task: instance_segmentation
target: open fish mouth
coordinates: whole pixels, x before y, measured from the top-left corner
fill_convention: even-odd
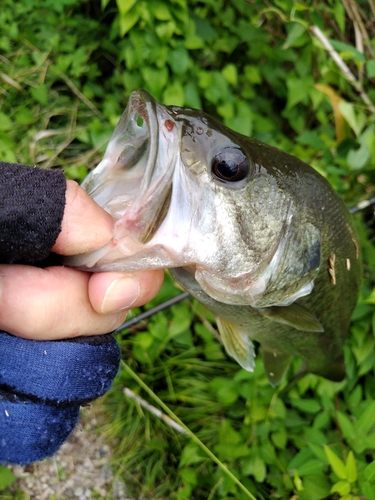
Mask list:
[[[174,154],[176,139],[176,131],[173,123],[168,134],[161,134],[159,124],[168,121],[172,124],[172,119],[165,107],[161,106],[145,91],[139,90],[131,94],[125,111],[113,133],[102,161],[86,178],[82,186],[95,201],[113,216],[116,222],[116,238],[122,238],[128,235],[136,242],[144,244],[152,238],[166,214],[171,196]]]

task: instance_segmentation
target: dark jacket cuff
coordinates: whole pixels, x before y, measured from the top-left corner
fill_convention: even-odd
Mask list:
[[[0,263],[33,263],[45,259],[49,254],[60,232],[65,205],[66,180],[62,171],[58,170],[45,170],[35,167],[0,162]]]

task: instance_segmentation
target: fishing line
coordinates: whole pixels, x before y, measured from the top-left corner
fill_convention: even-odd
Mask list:
[[[374,197],[367,200],[366,200],[359,202],[356,206],[349,209],[350,213],[353,214],[354,214],[362,210],[363,210],[372,205],[375,205],[375,197]]]
[[[189,297],[190,295],[187,291],[160,304],[154,307],[149,310],[144,312],[137,316],[126,321],[118,328],[113,333],[118,333],[123,330],[129,328],[143,320],[148,318],[154,314],[163,310]]]

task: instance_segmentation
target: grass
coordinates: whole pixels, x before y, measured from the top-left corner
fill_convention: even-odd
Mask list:
[[[43,168],[63,168],[68,177],[80,181],[100,159],[110,135],[125,106],[130,91],[141,86],[165,103],[202,107],[228,125],[278,147],[311,164],[328,179],[350,207],[374,196],[375,148],[374,92],[375,10],[373,1],[292,2],[288,0],[269,6],[261,2],[232,1],[105,2],[71,0],[14,2],[4,0],[0,14],[3,31],[0,37],[0,155],[3,160],[36,164]],[[374,386],[374,322],[375,228],[373,207],[356,215],[364,253],[364,281],[346,347],[347,379],[339,385],[309,374],[288,389],[285,382],[277,391],[269,387],[259,355],[253,375],[245,372],[226,355],[219,341],[212,315],[193,299],[184,301],[119,334],[124,364],[111,392],[105,398],[105,420],[102,430],[114,445],[114,467],[138,499],[204,500],[296,498],[303,500],[375,498]],[[353,84],[313,33],[312,26],[318,26],[362,87]],[[189,434],[183,434],[124,394],[124,387],[180,424]],[[160,294],[146,309],[180,293],[168,276]],[[294,360],[288,376],[298,371],[298,360]]]

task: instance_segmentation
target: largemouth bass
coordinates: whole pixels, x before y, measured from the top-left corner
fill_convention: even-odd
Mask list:
[[[361,266],[358,238],[351,216],[343,202],[325,179],[307,164],[279,150],[234,132],[201,111],[158,104],[146,91],[136,91],[131,94],[127,107],[114,132],[102,161],[85,179],[83,186],[94,200],[113,216],[115,222],[113,241],[101,249],[69,260],[70,265],[92,271],[132,271],[168,268],[176,281],[215,314],[223,343],[227,351],[244,369],[252,371],[254,367],[254,351],[252,339],[260,343],[266,372],[271,384],[276,385],[283,377],[293,356],[303,359],[303,369],[335,381],[342,380],[345,375],[343,344],[347,335],[351,315],[356,303],[361,279]]]

